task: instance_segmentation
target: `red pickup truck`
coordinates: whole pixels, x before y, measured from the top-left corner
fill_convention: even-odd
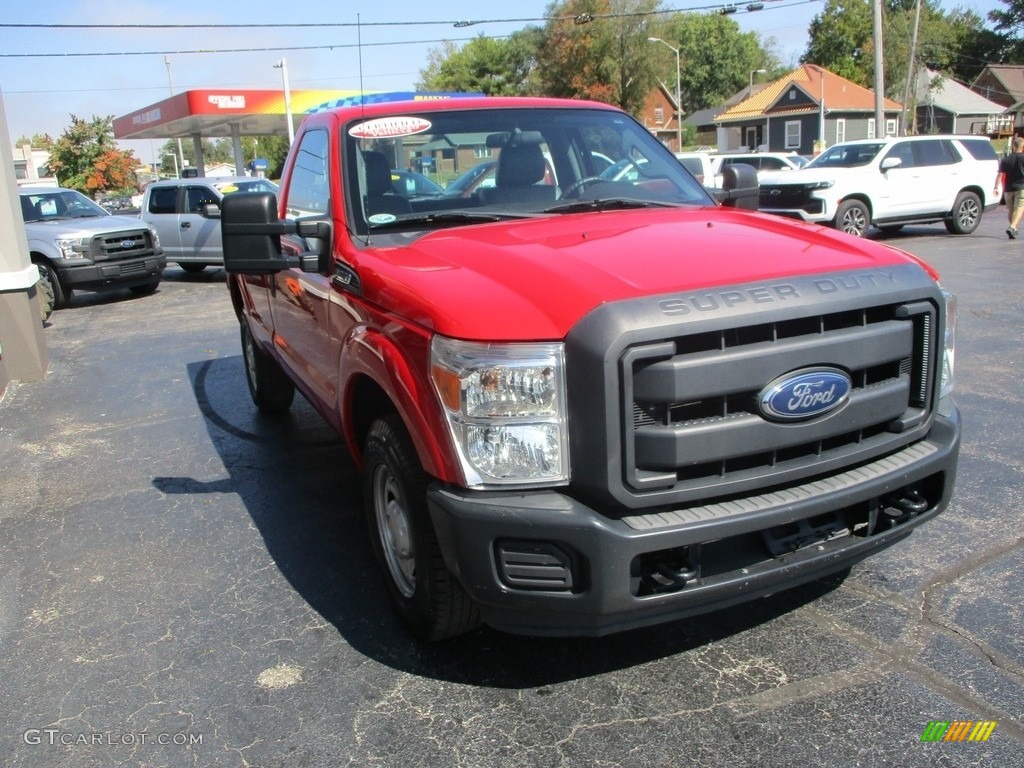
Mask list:
[[[832,574],[903,538],[945,508],[953,489],[961,422],[952,398],[955,302],[928,266],[899,250],[825,229],[757,213],[754,169],[734,167],[716,201],[638,121],[611,106],[577,101],[467,98],[345,107],[307,117],[292,146],[278,193],[241,193],[225,198],[221,216],[227,284],[240,324],[246,372],[253,401],[263,412],[286,409],[297,388],[342,436],[361,468],[372,542],[399,613],[416,637],[432,641],[466,632],[482,622],[505,631],[542,635],[599,635],[711,611]],[[408,196],[393,184],[392,170],[416,167],[451,179],[484,162],[496,164],[492,183],[466,196]]]

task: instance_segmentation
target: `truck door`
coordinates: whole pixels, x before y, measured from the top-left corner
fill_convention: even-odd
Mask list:
[[[206,218],[201,214],[207,204],[220,205],[220,199],[211,188],[201,185],[187,185],[184,190],[181,199],[182,206],[178,216],[181,257],[192,257],[192,261],[200,262],[203,257],[208,257],[211,263],[219,263],[222,259],[222,249],[219,220]]]
[[[280,353],[314,396],[333,409],[338,375],[339,345],[331,343],[329,308],[330,304],[330,280],[324,275],[291,268],[275,274],[271,284],[271,309],[275,342]],[[330,216],[329,184],[330,150],[328,133],[324,130],[314,129],[301,134],[293,154],[297,159],[281,192],[283,206],[288,218],[324,218]],[[306,249],[297,238],[282,238],[282,247],[297,251]]]

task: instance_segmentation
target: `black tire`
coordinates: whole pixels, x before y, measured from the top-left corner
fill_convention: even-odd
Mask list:
[[[50,316],[54,309],[55,298],[53,291],[53,286],[50,281],[43,278],[40,271],[40,277],[36,285],[36,291],[39,301],[41,320],[45,322]]]
[[[50,305],[50,312],[66,307],[71,295],[71,290],[65,290],[62,286],[56,273],[50,265],[44,261],[35,261],[40,275],[39,286],[39,292],[41,304],[45,295]],[[50,316],[48,311],[44,318]]]
[[[191,263],[179,263],[180,268],[187,273],[194,274],[200,273],[206,268],[207,264]]]
[[[149,295],[155,292],[159,286],[160,280],[156,278],[156,280],[141,285],[131,286],[129,289],[132,293],[138,296],[142,296]]]
[[[247,322],[241,321],[241,341],[247,381],[253,402],[262,413],[274,414],[286,411],[293,401],[295,389],[294,385],[277,363],[260,349],[253,338]]]
[[[973,233],[980,224],[982,216],[982,207],[980,199],[974,192],[963,191],[956,198],[951,214],[951,218],[944,222],[948,232],[952,234],[964,235]]]
[[[839,206],[834,222],[835,228],[848,234],[858,237],[866,236],[870,223],[870,211],[864,202],[855,199],[846,201]]]
[[[479,611],[446,567],[427,507],[426,496],[428,477],[419,462],[414,447],[400,419],[393,414],[373,422],[366,440],[364,455],[364,487],[365,509],[374,552],[382,568],[389,591],[401,619],[413,635],[422,641],[437,641],[466,633],[480,624]]]

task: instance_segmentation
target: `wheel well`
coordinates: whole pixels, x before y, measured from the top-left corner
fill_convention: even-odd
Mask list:
[[[351,437],[355,444],[353,447],[361,453],[371,426],[375,420],[389,413],[397,413],[397,409],[385,392],[379,385],[367,376],[359,376],[352,385],[349,397],[349,403],[359,405],[347,408],[351,426]]]
[[[52,263],[50,259],[44,254],[40,252],[34,251],[30,251],[30,259],[32,263],[37,264],[41,262],[44,263],[52,268]]]
[[[855,194],[847,195],[841,200],[837,206],[837,211],[840,206],[847,202],[853,201],[857,201],[863,204],[867,209],[869,214],[869,218],[873,218],[873,207],[869,198],[863,194],[857,193]]]

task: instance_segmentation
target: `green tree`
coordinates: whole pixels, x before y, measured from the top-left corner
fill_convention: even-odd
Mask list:
[[[427,67],[421,71],[417,89],[424,90],[480,93],[490,96],[506,96],[529,95],[536,91],[533,75],[536,68],[540,36],[540,29],[529,27],[503,40],[479,36],[459,49],[450,41],[443,42],[441,49],[430,50]]]
[[[28,144],[34,149],[48,149],[53,146],[54,140],[47,134],[34,134],[31,138],[24,136],[19,137],[15,142],[15,146],[18,147]]]
[[[800,61],[817,64],[844,78],[865,87],[871,87],[873,79],[873,26],[870,0],[827,0],[823,11],[814,17],[809,27],[809,43]]]
[[[883,58],[886,95],[900,102],[904,100],[909,67],[913,56],[913,75],[923,67],[947,73],[960,80],[971,81],[1001,47],[998,36],[984,28],[982,19],[971,11],[957,9],[947,15],[936,0],[922,0],[915,49],[911,51],[914,34],[916,0],[888,0],[883,5]],[[852,81],[869,88],[874,85],[874,42],[871,4],[869,0],[828,0],[822,13],[815,17],[809,28],[809,43],[801,61],[818,64]]]
[[[641,109],[646,97],[657,83],[656,65],[647,40],[649,33],[649,15],[660,10],[660,0],[566,0],[548,7],[549,20],[544,29],[545,41],[538,54],[538,73],[542,92],[549,96],[591,99],[613,104],[634,114]]]
[[[752,70],[765,69],[769,76],[780,73],[781,64],[768,45],[764,45],[756,33],[743,33],[737,23],[730,17],[718,14],[676,13],[665,23],[661,34],[656,35],[679,49],[681,62],[681,94],[685,111],[690,113],[717,105],[740,90],[748,87]],[[675,84],[675,61],[671,51],[661,45],[662,51],[658,56],[662,66],[659,72],[664,82]]]
[[[50,148],[49,168],[62,185],[93,195],[112,190],[120,191],[136,187],[134,171],[140,164],[133,152],[119,149],[113,137],[112,116],[102,117],[95,116],[88,122],[71,114],[71,124]]]

